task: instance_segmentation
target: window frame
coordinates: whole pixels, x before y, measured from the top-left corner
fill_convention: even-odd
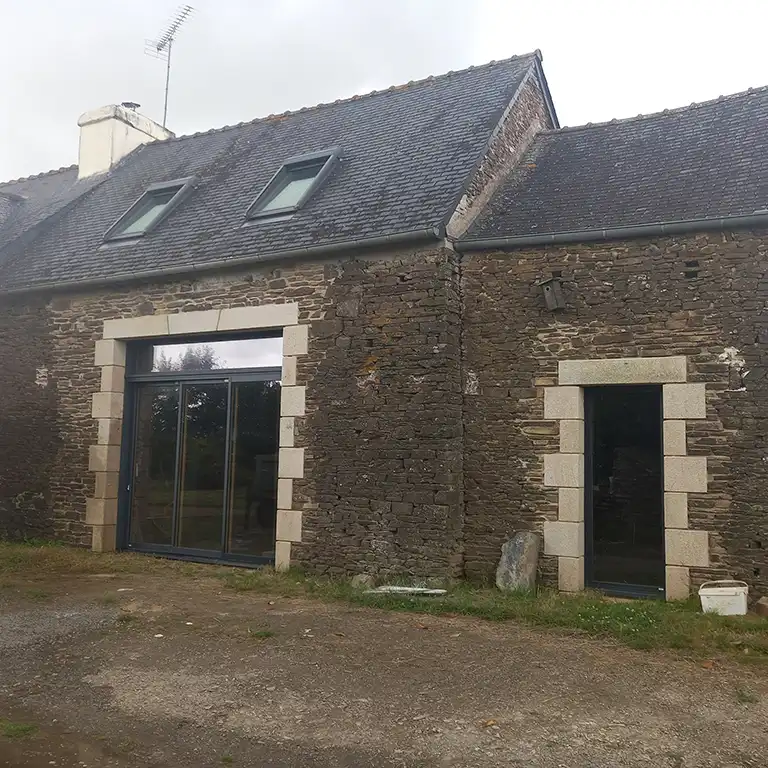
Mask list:
[[[303,207],[329,175],[338,159],[340,154],[340,148],[333,147],[326,150],[294,156],[284,161],[256,197],[247,210],[246,215],[246,220],[255,220],[283,216],[294,213]],[[324,163],[304,193],[294,205],[273,209],[265,210],[259,209],[259,205],[267,204],[277,188],[277,194],[283,190],[279,186],[293,168],[300,167],[307,164],[313,164],[324,159]]]
[[[190,193],[195,176],[188,177],[150,184],[144,191],[120,217],[110,226],[104,236],[104,241],[131,240],[143,237],[155,229],[182,201]],[[178,188],[175,194],[155,219],[140,232],[120,232],[121,227],[142,202],[152,196],[174,188]]]
[[[280,378],[281,366],[268,366],[241,368],[228,368],[197,371],[139,371],[141,354],[156,346],[165,346],[181,344],[205,344],[226,341],[246,341],[279,338],[283,338],[283,329],[262,329],[258,330],[245,330],[204,334],[185,334],[173,336],[153,337],[128,340],[125,375],[126,381],[157,381],[171,378],[175,380],[202,378],[225,378],[231,376],[248,376],[255,372],[277,373],[277,378]]]

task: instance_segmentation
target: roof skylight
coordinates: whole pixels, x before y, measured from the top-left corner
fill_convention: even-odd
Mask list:
[[[108,231],[105,236],[105,240],[136,238],[144,235],[158,224],[180,201],[183,195],[190,187],[191,179],[183,179],[174,181],[150,185],[142,195],[131,207]]]
[[[338,150],[334,149],[322,152],[299,156],[286,161],[264,188],[246,213],[248,218],[256,218],[277,216],[294,212],[302,207],[328,175],[338,154]]]

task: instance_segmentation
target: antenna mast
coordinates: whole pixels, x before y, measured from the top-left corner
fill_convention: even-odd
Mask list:
[[[166,73],[163,116],[162,126],[166,127],[170,78],[172,47],[179,29],[189,18],[195,10],[191,5],[186,4],[178,7],[171,19],[162,30],[156,40],[145,40],[145,53],[156,58],[166,61]]]

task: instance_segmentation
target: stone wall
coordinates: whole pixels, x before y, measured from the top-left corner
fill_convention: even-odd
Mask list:
[[[313,324],[309,355],[322,358],[317,373],[308,384],[308,435],[299,437],[308,447],[307,461],[314,479],[303,507],[307,533],[296,557],[314,569],[332,573],[363,570],[380,573],[414,573],[424,575],[461,574],[462,484],[460,358],[460,307],[455,255],[448,251],[436,251],[422,259],[364,260],[340,265],[327,294],[326,320]]]
[[[437,248],[418,252],[265,266],[240,274],[58,296],[46,303],[0,308],[0,338],[12,363],[0,379],[12,405],[0,408],[3,418],[11,422],[0,444],[11,459],[3,474],[1,524],[7,531],[13,520],[47,520],[60,538],[76,544],[90,544],[90,529],[84,524],[87,498],[94,494],[94,475],[89,470],[88,447],[97,442],[97,424],[91,414],[92,395],[100,390],[100,369],[94,366],[94,349],[106,319],[287,302],[299,304],[299,322],[310,325],[309,353],[297,359],[296,383],[307,386],[307,418],[297,422],[295,446],[305,447],[305,478],[293,481],[294,506],[303,509],[303,543],[293,545],[292,557],[316,570],[338,573],[364,570],[426,574],[460,572],[461,488],[459,337],[459,304],[455,257],[451,251]],[[34,444],[34,454],[24,453],[28,443]]]
[[[689,527],[710,532],[710,569],[691,569],[693,585],[706,579],[730,576],[746,580],[757,592],[768,592],[768,517],[763,499],[768,498],[768,371],[767,359],[768,321],[762,310],[768,297],[768,240],[763,233],[718,233],[599,244],[585,244],[467,255],[462,259],[465,465],[465,532],[466,574],[473,576],[490,576],[502,543],[515,529],[542,529],[544,521],[557,521],[557,492],[543,484],[543,455],[558,452],[558,422],[544,420],[544,388],[557,384],[558,360],[683,355],[688,361],[688,382],[706,383],[706,418],[688,423],[688,455],[708,457],[709,492],[688,494]],[[568,308],[555,313],[546,310],[537,280],[561,276]],[[556,564],[545,556],[542,570],[549,581],[555,581]]]
[[[50,537],[57,533],[66,536],[66,528],[54,524],[49,483],[50,470],[59,445],[59,422],[56,404],[56,383],[50,372],[50,337],[49,314],[44,300],[27,302],[6,302],[0,305],[0,536],[9,538]]]
[[[761,234],[719,234],[472,254],[461,257],[443,248],[264,266],[242,273],[0,304],[0,336],[5,364],[0,369],[0,535],[54,535],[79,545],[91,542],[85,519],[86,498],[93,495],[93,475],[88,469],[88,447],[97,441],[90,401],[101,385],[93,356],[105,319],[284,302],[299,303],[299,322],[310,326],[309,353],[298,359],[296,382],[307,387],[306,419],[297,421],[295,444],[305,448],[305,477],[293,482],[294,506],[303,510],[302,542],[293,545],[292,558],[316,572],[491,576],[503,542],[517,529],[540,529],[558,516],[558,490],[543,486],[543,456],[559,451],[558,421],[544,419],[544,390],[558,383],[558,362],[577,359],[686,356],[689,382],[706,384],[706,418],[687,422],[687,454],[707,457],[708,492],[688,494],[689,528],[709,532],[711,569],[691,569],[694,584],[719,575],[743,578],[758,592],[768,592],[768,527],[763,499],[768,498],[768,322],[761,313],[768,294],[763,258],[768,242]],[[537,281],[554,276],[562,278],[568,308],[555,313],[546,310]],[[543,572],[548,582],[556,581],[556,558],[544,557]]]

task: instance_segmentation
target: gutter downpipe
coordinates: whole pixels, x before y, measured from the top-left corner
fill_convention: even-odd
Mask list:
[[[13,296],[34,293],[55,292],[149,280],[195,275],[200,272],[208,272],[233,269],[278,260],[303,256],[320,256],[338,252],[411,242],[416,243],[441,240],[445,237],[442,227],[436,226],[430,228],[368,238],[350,240],[318,246],[311,246],[272,252],[265,254],[188,265],[182,268],[174,267],[143,271],[109,277],[42,284],[4,290],[0,289],[0,296]]]
[[[593,230],[572,231],[498,238],[483,238],[454,241],[454,248],[462,253],[473,250],[516,248],[541,245],[604,241],[689,233],[695,231],[723,230],[761,226],[768,226],[768,210],[747,215],[668,222]]]

